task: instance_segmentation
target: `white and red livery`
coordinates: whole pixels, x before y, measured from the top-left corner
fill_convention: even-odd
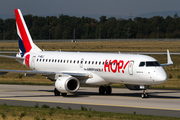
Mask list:
[[[0,55],[0,57],[5,57],[15,59],[19,62],[33,70],[32,71],[20,70],[0,70],[0,74],[3,75],[10,72],[21,73],[25,73],[25,76],[31,77],[37,74],[40,74],[55,82],[55,86],[54,93],[57,96],[61,95],[64,96],[69,92],[76,92],[79,88],[81,84],[100,85],[99,90],[99,94],[111,94],[112,91],[110,85],[116,83],[125,84],[126,87],[131,90],[143,90],[142,98],[149,97],[145,90],[152,85],[161,84],[167,81],[167,75],[165,71],[162,66],[167,65],[173,64],[170,57],[168,49],[167,52],[168,60],[167,64],[159,64],[157,60],[152,57],[144,55],[128,54],[102,53],[80,52],[73,52],[51,51],[43,51],[34,44],[23,17],[19,9],[15,9],[16,24],[17,28],[17,32],[19,40],[19,52],[16,56],[12,56]]]

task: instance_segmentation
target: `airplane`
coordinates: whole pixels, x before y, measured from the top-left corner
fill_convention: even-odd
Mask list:
[[[19,53],[16,53],[14,56],[0,55],[0,57],[3,57],[17,60],[17,61],[31,69],[32,70],[10,70],[0,69],[0,75],[4,75],[8,73],[24,73],[26,77],[32,77],[38,74],[44,76],[51,81],[55,81],[54,96],[65,96],[69,93],[73,93],[77,91],[82,84],[93,85],[99,85],[99,94],[106,94],[110,95],[112,93],[112,89],[110,85],[114,83],[124,84],[128,89],[133,90],[143,90],[141,97],[144,98],[148,98],[147,89],[152,85],[162,84],[167,81],[167,75],[163,67],[167,65],[172,65],[173,63],[170,56],[169,50],[167,50],[167,64],[160,64],[155,58],[145,55],[134,54],[108,53],[77,52],[55,51],[42,51],[39,47],[35,45],[32,39],[21,12],[20,9],[15,9],[15,14],[16,24],[19,46]]]

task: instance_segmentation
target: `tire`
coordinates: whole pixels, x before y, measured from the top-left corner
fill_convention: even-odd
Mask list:
[[[100,86],[99,89],[99,93],[100,95],[104,95],[105,93],[105,87],[104,86]]]
[[[109,95],[112,93],[112,89],[111,86],[107,86],[106,89],[106,94]]]
[[[141,95],[142,98],[145,98],[145,94],[143,92]]]
[[[148,98],[148,93],[146,93],[145,96],[145,98]]]
[[[60,93],[55,87],[54,92],[55,97],[56,96],[60,96]]]

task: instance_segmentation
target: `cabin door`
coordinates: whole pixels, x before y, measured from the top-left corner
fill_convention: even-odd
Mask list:
[[[130,61],[128,66],[128,70],[130,75],[133,75],[133,69],[134,61]]]
[[[35,62],[36,56],[34,56],[33,55],[31,64],[33,69],[35,69]]]

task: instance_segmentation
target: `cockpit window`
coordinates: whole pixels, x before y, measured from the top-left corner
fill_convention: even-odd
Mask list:
[[[145,62],[140,62],[139,67],[141,67],[145,66]]]
[[[159,66],[161,65],[156,61],[148,61],[147,63],[146,61],[146,66],[149,67],[156,66],[154,67]]]
[[[148,61],[144,62],[140,62],[139,67],[145,67],[143,66],[150,67],[156,66],[154,67],[158,66],[162,66],[156,61]]]

